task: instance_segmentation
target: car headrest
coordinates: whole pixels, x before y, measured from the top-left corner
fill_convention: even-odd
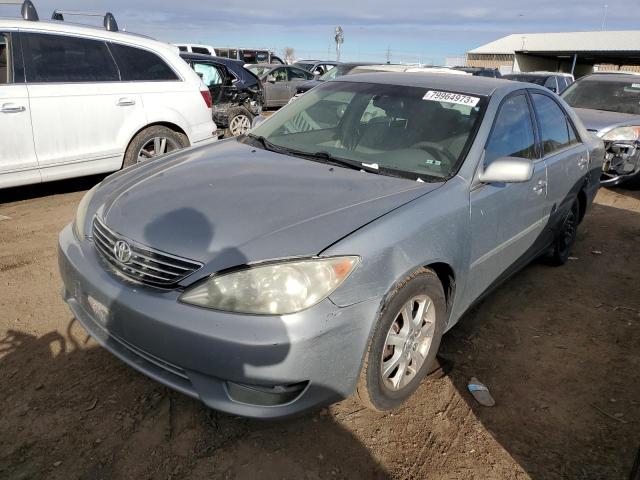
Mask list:
[[[383,109],[388,116],[398,116],[396,115],[405,112],[405,102],[402,97],[378,95],[373,98],[373,105],[378,108]]]

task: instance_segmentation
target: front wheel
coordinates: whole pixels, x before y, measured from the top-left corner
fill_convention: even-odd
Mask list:
[[[357,390],[359,399],[366,407],[380,411],[384,411],[396,408],[412,395],[428,372],[430,366],[435,359],[446,324],[446,303],[442,285],[435,273],[429,269],[420,269],[401,282],[388,297],[380,313],[364,362]]]
[[[166,127],[157,125],[143,129],[132,140],[125,154],[123,164],[123,168],[187,147],[189,144],[188,138],[183,134],[172,130]]]
[[[228,130],[231,135],[236,137],[247,133],[251,127],[253,116],[249,111],[242,107],[234,108],[229,111],[229,125]]]

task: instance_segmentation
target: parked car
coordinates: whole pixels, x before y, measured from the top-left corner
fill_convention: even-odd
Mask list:
[[[581,78],[567,89],[562,96],[565,101],[573,107],[587,129],[605,141],[606,153],[601,180],[602,185],[613,186],[625,183],[640,183],[640,77],[627,73],[596,73]]]
[[[553,263],[562,265],[569,257],[579,224],[597,192],[604,151],[602,141],[587,132],[574,112],[558,97],[540,86],[470,76],[384,73],[346,76],[324,83],[255,127],[248,135],[185,151],[107,178],[82,199],[75,221],[60,234],[60,266],[65,298],[76,318],[102,345],[126,363],[166,385],[230,414],[266,418],[283,417],[357,393],[363,404],[380,411],[396,408],[416,390],[436,355],[442,337],[478,299],[531,260],[546,252]]]
[[[555,72],[524,72],[522,73],[514,73],[503,75],[501,77],[508,80],[532,83],[543,86],[547,88],[555,93],[560,94],[570,85],[574,82],[574,77],[570,74]]]
[[[315,60],[301,60],[294,63],[293,66],[297,67],[312,73],[317,76],[323,75],[338,65],[340,63],[335,61]]]
[[[321,76],[297,85],[295,98],[311,89],[312,88],[324,82],[347,74],[357,67],[367,65],[374,65],[374,63],[368,62],[350,62],[348,63],[342,63],[331,69]]]
[[[0,19],[0,76],[0,129],[3,133],[0,143],[0,188],[113,171],[155,156],[214,139],[216,127],[212,120],[210,94],[196,73],[187,66],[172,46],[144,37],[118,31],[116,21],[111,14],[105,16],[106,30],[67,23],[59,20],[38,21],[37,13],[31,2],[26,2],[25,19]],[[57,18],[63,18],[70,13],[57,11]]]
[[[308,82],[298,85],[295,96],[291,98],[290,102],[295,100],[309,90],[325,81],[345,75],[351,75],[363,73],[384,72],[401,72],[414,73],[418,72],[429,73],[442,73],[458,75],[469,75],[469,74],[445,67],[429,66],[423,66],[396,64],[355,63],[349,63],[347,64],[342,64],[331,70],[324,75]]]
[[[475,67],[465,66],[456,66],[452,69],[465,72],[475,76],[480,76],[494,78],[501,78],[502,74],[498,68]]]
[[[244,134],[250,129],[253,118],[261,113],[263,101],[263,89],[260,79],[250,71],[243,67],[245,62],[206,55],[184,54],[180,55],[201,77],[211,93],[213,106],[213,119],[218,127],[227,129],[227,133],[233,136]]]
[[[266,65],[262,64],[246,66],[250,71],[259,77],[263,85],[265,98],[264,104],[265,108],[285,106],[295,94],[298,85],[314,78],[313,74],[305,70],[293,66],[271,65]]]
[[[285,62],[273,52],[267,49],[254,49],[238,48],[214,47],[210,45],[192,44],[175,44],[179,51],[185,53],[194,53],[203,54],[242,61],[248,64],[258,64],[262,63],[273,64],[285,64]]]

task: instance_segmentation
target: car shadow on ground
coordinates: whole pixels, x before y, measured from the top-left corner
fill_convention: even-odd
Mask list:
[[[25,200],[86,190],[90,189],[104,179],[107,174],[98,174],[89,176],[36,184],[0,189],[0,204],[4,203],[21,201]]]
[[[640,441],[640,386],[637,381],[640,368],[640,267],[637,248],[629,248],[632,244],[640,245],[640,202],[638,211],[595,204],[580,228],[578,240],[568,264],[560,268],[550,267],[541,262],[535,262],[512,278],[466,315],[443,340],[441,354],[455,365],[449,378],[484,427],[532,478],[570,478],[575,479],[628,478]],[[467,391],[467,383],[473,375],[488,386],[496,400],[495,407],[481,407]],[[615,231],[609,227],[616,222]]]

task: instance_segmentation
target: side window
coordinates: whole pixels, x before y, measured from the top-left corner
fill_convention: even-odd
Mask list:
[[[179,51],[182,52],[187,52],[188,50],[189,49],[185,46],[178,46]]]
[[[179,80],[179,78],[173,70],[156,54],[146,50],[114,43],[111,43],[109,46],[119,66],[121,75],[123,81],[164,81]]]
[[[507,156],[531,159],[535,158],[535,146],[534,133],[529,105],[525,94],[518,94],[507,99],[502,105],[496,117],[485,151],[485,165],[501,157]]]
[[[269,81],[275,81],[276,83],[285,82],[287,81],[287,71],[283,68],[279,68],[274,70],[268,75]]]
[[[546,79],[544,86],[545,87],[554,91],[555,92],[559,91],[558,90],[558,85],[556,82],[556,77],[552,76],[551,76]]]
[[[23,54],[26,68],[26,82],[43,83],[102,82],[119,81],[118,69],[105,43],[101,41],[61,35],[26,33],[22,35]]]
[[[289,75],[289,80],[291,81],[306,80],[313,77],[313,75],[305,71],[295,68],[290,68],[292,67],[288,68],[287,68]]]
[[[555,101],[546,95],[532,93],[534,107],[537,114],[538,120],[540,127],[540,132],[544,155],[548,155],[570,145],[571,143],[569,132],[570,126],[567,120],[565,113]]]
[[[211,55],[211,53],[209,49],[208,48],[200,47],[192,47],[192,52],[195,53],[200,54]]]
[[[6,84],[10,83],[11,77],[10,78],[11,69],[10,71],[11,66],[9,61],[10,57],[10,51],[9,38],[7,35],[0,33],[0,84]]]
[[[205,63],[194,63],[194,69],[200,76],[207,87],[211,87],[223,84],[223,77],[221,73],[217,67],[213,65]]]

